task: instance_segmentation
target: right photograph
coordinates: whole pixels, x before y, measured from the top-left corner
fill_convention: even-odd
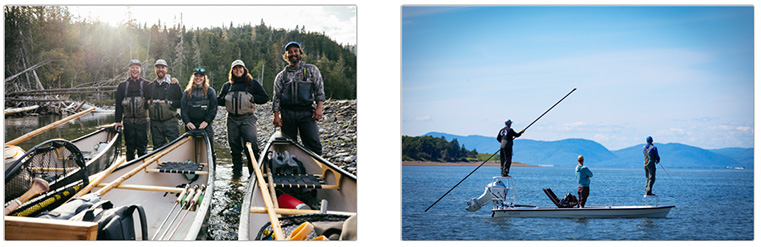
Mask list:
[[[754,9],[753,5],[705,6],[418,6],[401,6],[401,116],[402,240],[754,240]]]

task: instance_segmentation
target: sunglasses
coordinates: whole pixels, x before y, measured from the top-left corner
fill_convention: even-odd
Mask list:
[[[194,73],[205,73],[206,70],[203,68],[195,68],[194,71]]]

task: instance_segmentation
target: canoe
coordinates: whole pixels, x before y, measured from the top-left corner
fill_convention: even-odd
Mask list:
[[[210,213],[211,197],[214,191],[214,167],[213,152],[209,138],[204,131],[190,131],[160,148],[127,163],[117,168],[96,185],[93,191],[101,195],[101,199],[111,201],[114,206],[140,205],[144,208],[148,224],[147,229],[149,240],[188,240],[205,239],[206,221]],[[198,201],[183,203],[189,206],[190,210],[183,206],[177,206],[177,199],[186,186],[194,190],[193,194],[200,192],[201,196],[194,197],[188,196]]]
[[[88,176],[99,172],[111,166],[118,157],[121,147],[121,130],[115,130],[111,127],[105,127],[69,142],[65,140],[55,139],[41,143],[17,158],[5,171],[6,191],[5,201],[13,200],[28,190],[31,185],[31,178],[44,178],[48,183],[51,192],[75,182],[81,182]],[[10,215],[15,215],[35,204],[45,197],[45,194],[31,199]],[[48,207],[25,213],[22,216],[28,216],[57,205],[48,205]],[[80,166],[86,167],[85,172],[80,172]],[[75,164],[82,161],[84,164]]]
[[[356,176],[340,168],[276,131],[271,137],[260,155],[249,183],[241,208],[239,227],[239,240],[263,240],[270,239],[281,240],[295,237],[291,239],[320,239],[321,235],[328,239],[355,239],[357,198]],[[304,233],[300,238],[294,236],[299,232]],[[249,145],[248,152],[253,153]]]
[[[490,203],[492,204],[492,217],[536,217],[559,218],[637,218],[641,217],[656,218],[666,217],[670,211],[674,206],[661,206],[657,205],[657,197],[651,196],[646,196],[646,205],[630,206],[589,206],[581,208],[573,207],[566,207],[549,188],[543,189],[545,193],[557,207],[541,207],[516,204],[515,190],[513,188],[512,177],[507,177],[494,177],[492,182],[487,185],[483,194],[478,198],[474,198],[467,202],[468,207],[467,210],[473,212]]]

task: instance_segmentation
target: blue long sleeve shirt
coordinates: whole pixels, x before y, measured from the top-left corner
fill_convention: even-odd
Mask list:
[[[593,174],[590,169],[585,166],[581,166],[577,165],[576,168],[576,174],[577,182],[579,187],[589,187],[590,183],[590,179],[593,175]]]

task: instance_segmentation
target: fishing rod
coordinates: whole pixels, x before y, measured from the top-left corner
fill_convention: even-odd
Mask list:
[[[163,239],[165,235],[170,231],[171,226],[179,216],[180,215],[183,208],[188,205],[190,201],[194,195],[196,190],[200,187],[197,183],[185,197],[180,202],[180,209],[175,216],[171,222],[170,222],[165,231],[164,231],[159,239]]]
[[[161,224],[154,235],[151,239],[151,240],[155,240],[158,235],[161,231],[160,231],[171,215],[174,210],[177,206],[177,205],[181,204],[182,199],[187,192],[190,188],[190,184],[186,184],[186,185],[182,192],[178,197],[176,200],[174,205]]]
[[[488,158],[472,171],[464,178],[461,180],[453,187],[426,209],[425,208],[425,212],[426,212],[442,199],[447,195],[460,184],[489,160],[501,150],[498,149],[497,151]],[[536,119],[532,122],[525,128],[521,131],[525,131],[527,129],[540,119],[557,105],[570,95],[572,93],[577,89],[575,88],[574,87],[571,91],[562,98]]]
[[[191,202],[189,202],[186,212],[180,221],[175,228],[171,235],[170,235],[168,240],[171,240],[177,231],[181,226],[182,223],[188,214],[191,210],[195,210],[195,206],[199,201],[199,200],[203,194],[204,192],[205,194],[206,185],[202,185],[197,191]]]

